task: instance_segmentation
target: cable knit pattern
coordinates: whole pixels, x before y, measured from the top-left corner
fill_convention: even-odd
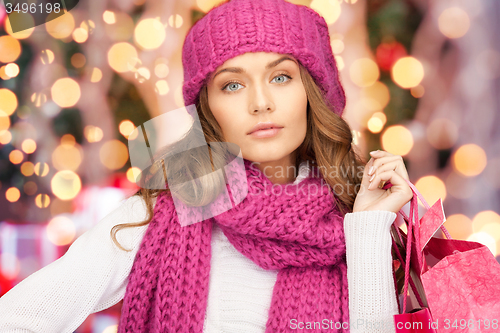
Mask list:
[[[207,304],[211,233],[212,223],[217,223],[234,247],[264,269],[280,269],[274,289],[265,332],[286,332],[292,330],[289,325],[292,318],[302,321],[312,321],[325,318],[341,322],[349,322],[347,278],[343,219],[326,184],[321,178],[312,175],[298,184],[275,185],[260,171],[244,159],[249,192],[243,201],[234,208],[215,217],[186,227],[180,226],[172,199],[163,193],[158,197],[153,218],[144,237],[132,268],[122,310],[118,332],[174,332],[178,331],[201,332]]]
[[[344,109],[346,101],[345,94],[341,84],[334,56],[331,48],[328,27],[323,17],[307,6],[293,4],[283,0],[232,0],[213,8],[201,19],[192,26],[185,39],[182,52],[182,60],[184,72],[183,94],[185,105],[190,105],[198,102],[200,88],[207,82],[208,76],[227,60],[247,52],[274,52],[282,54],[291,54],[308,70],[322,91],[323,95],[332,106],[334,112],[341,115]]]

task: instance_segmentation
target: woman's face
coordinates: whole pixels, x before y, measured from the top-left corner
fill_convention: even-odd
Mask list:
[[[242,54],[228,60],[211,74],[207,86],[209,107],[222,130],[225,141],[237,144],[241,149],[243,157],[248,160],[259,163],[262,168],[267,165],[276,167],[294,165],[295,159],[294,151],[299,147],[305,138],[307,125],[307,96],[300,75],[298,63],[292,56],[276,53],[259,52]],[[259,131],[249,135],[256,124],[270,122],[275,124],[279,129]]]

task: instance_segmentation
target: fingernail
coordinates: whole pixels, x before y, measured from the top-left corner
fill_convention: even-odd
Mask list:
[[[374,167],[372,166],[371,166],[368,172],[368,175],[371,175],[373,171]]]
[[[371,176],[373,177],[370,178],[370,182],[373,181],[374,177],[375,179],[375,174]]]
[[[378,153],[378,150],[374,151],[372,151],[371,150],[370,155]]]

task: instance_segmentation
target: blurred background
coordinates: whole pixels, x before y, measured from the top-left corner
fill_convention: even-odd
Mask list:
[[[89,0],[82,1],[71,11],[43,25],[13,33],[4,7],[0,3],[0,295],[34,272],[62,256],[74,240],[97,223],[137,189],[128,155],[127,140],[135,127],[156,116],[184,106],[181,91],[183,76],[181,57],[182,43],[189,28],[220,0]],[[445,225],[454,238],[484,243],[500,261],[500,48],[500,1],[491,0],[289,0],[294,3],[309,6],[324,17],[330,28],[331,42],[347,97],[345,116],[353,131],[355,143],[365,157],[370,150],[381,149],[404,156],[411,179],[430,204],[442,198],[447,219]],[[76,332],[115,332],[121,308],[121,302],[107,310],[91,315]]]

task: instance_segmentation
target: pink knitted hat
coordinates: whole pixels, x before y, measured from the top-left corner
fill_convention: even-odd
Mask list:
[[[335,113],[341,115],[344,109],[346,100],[344,91],[339,79],[339,75],[331,48],[328,27],[323,17],[307,6],[297,5],[281,0],[232,0],[213,8],[202,18],[193,25],[187,35],[183,45],[182,58],[184,73],[183,91],[184,101],[186,106],[197,103],[202,86],[207,82],[208,76],[227,60],[244,53],[251,52],[272,52],[292,55],[307,69],[322,91],[325,98],[332,106]]]

